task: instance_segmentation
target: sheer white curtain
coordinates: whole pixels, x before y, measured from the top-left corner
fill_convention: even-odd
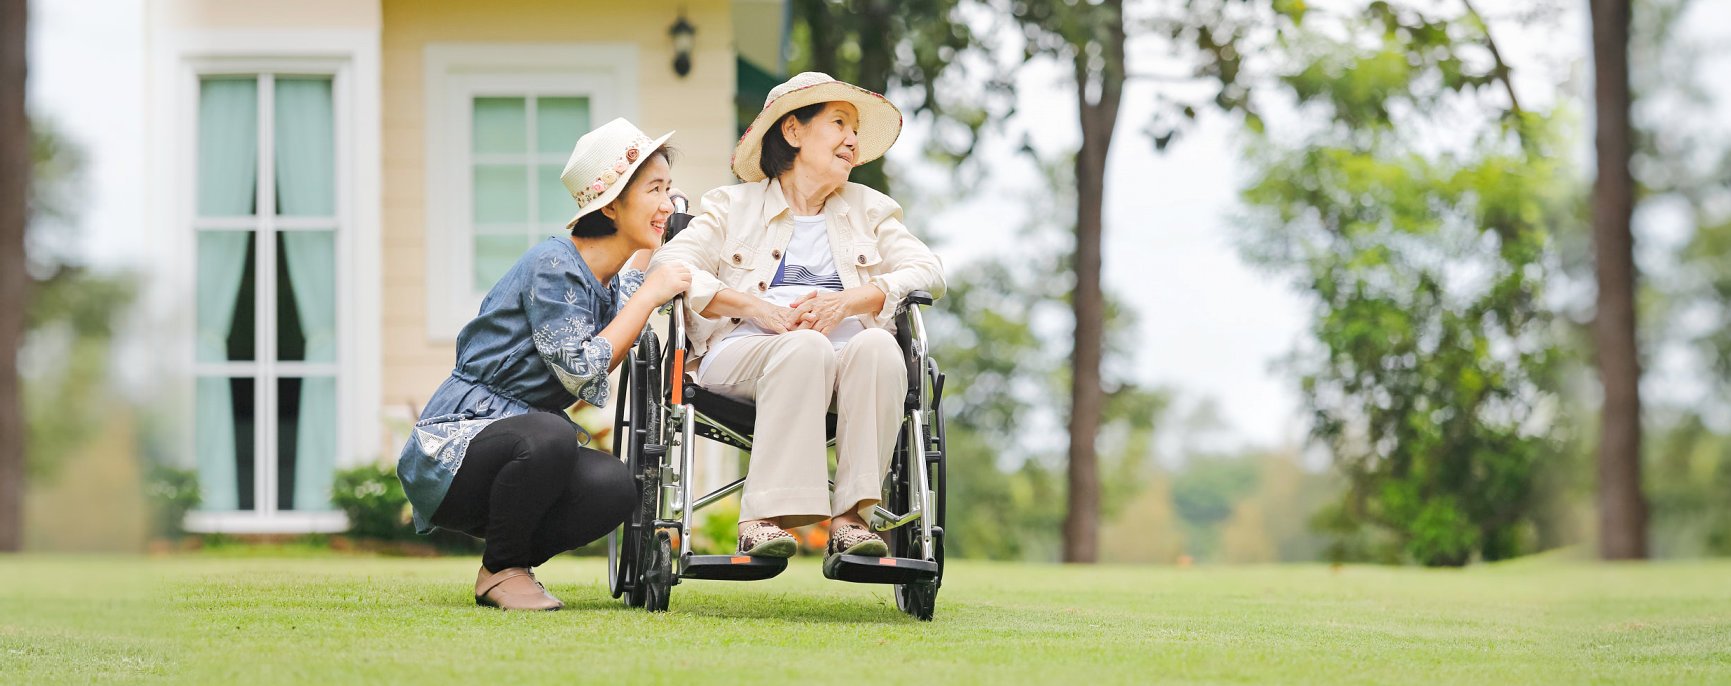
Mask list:
[[[306,339],[306,361],[311,362],[336,362],[336,342],[334,231],[295,231],[284,234],[285,251],[298,312]],[[295,478],[293,510],[327,510],[336,454],[336,379],[331,376],[307,376],[302,382],[296,431]]]
[[[198,119],[199,132],[197,205],[200,217],[229,217],[253,215],[256,197],[257,143],[257,84],[256,80],[211,79],[201,82]],[[196,359],[200,362],[227,361],[227,343],[244,272],[249,233],[238,231],[200,231],[197,243],[197,308]],[[195,391],[195,449],[204,510],[232,510],[238,508],[236,430],[230,380],[226,377],[199,377]]]
[[[278,78],[275,99],[276,171],[279,215],[288,216],[327,217],[335,214],[334,179],[334,127],[331,82],[328,78]],[[283,232],[285,258],[305,344],[306,362],[336,362],[336,271],[334,231],[298,230]],[[328,510],[336,453],[336,379],[330,376],[308,376],[302,380],[296,430],[293,510]]]

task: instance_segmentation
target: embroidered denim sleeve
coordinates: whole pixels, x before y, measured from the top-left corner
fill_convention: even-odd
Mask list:
[[[628,267],[621,271],[617,278],[619,296],[618,301],[621,305],[634,295],[644,282],[646,273]]]
[[[595,333],[606,323],[598,321],[595,295],[584,284],[580,275],[561,269],[556,265],[542,265],[535,275],[525,307],[536,351],[568,392],[590,405],[605,408],[610,396],[610,386],[607,373],[613,354],[611,342]]]

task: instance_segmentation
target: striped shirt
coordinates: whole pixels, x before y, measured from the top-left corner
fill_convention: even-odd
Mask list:
[[[794,229],[770,287],[761,297],[773,304],[787,306],[812,291],[842,292],[843,286],[828,237],[825,216],[793,216]],[[832,328],[828,336],[838,350],[866,327],[857,317],[850,317]],[[747,336],[771,334],[747,320],[710,349],[705,355],[713,358],[733,342]]]

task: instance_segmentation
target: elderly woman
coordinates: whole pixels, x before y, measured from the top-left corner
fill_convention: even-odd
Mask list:
[[[868,529],[863,515],[882,498],[881,486],[896,442],[908,375],[892,331],[894,311],[907,294],[918,289],[940,294],[944,285],[939,259],[903,225],[901,207],[888,196],[847,180],[853,168],[881,157],[900,135],[901,112],[882,95],[808,71],[773,89],[765,105],[735,149],[732,168],[745,183],[709,191],[689,226],[655,254],[651,264],[678,264],[690,268],[688,324],[697,383],[717,393],[757,405],[753,444],[741,505],[737,544],[742,555],[788,557],[798,546],[784,529],[832,519],[829,554],[885,556],[887,544]],[[828,487],[825,416],[832,406],[837,415],[837,463],[833,496]]]
[[[420,534],[441,527],[485,538],[486,545],[474,592],[477,604],[509,609],[556,610],[563,605],[537,582],[531,570],[556,555],[598,538],[621,524],[639,495],[623,463],[602,452],[582,446],[581,431],[562,411],[580,400],[603,407],[610,396],[608,372],[622,361],[654,308],[686,289],[690,277],[678,264],[642,273],[649,251],[657,247],[673,210],[667,134],[653,141],[624,119],[616,119],[580,138],[560,178],[579,206],[564,235],[549,237],[526,252],[487,294],[476,317],[462,329],[456,342],[456,368],[430,398],[402,451],[397,467]]]

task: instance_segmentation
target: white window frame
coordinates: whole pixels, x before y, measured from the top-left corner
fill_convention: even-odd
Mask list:
[[[425,47],[427,262],[427,335],[431,342],[450,342],[477,311],[485,292],[474,288],[472,170],[476,160],[472,150],[472,100],[476,97],[587,97],[592,126],[620,117],[637,118],[637,46],[626,43],[520,44],[432,44]],[[550,236],[560,228],[550,224],[545,229]],[[530,204],[531,222],[537,208]]]
[[[176,446],[189,457],[193,451],[193,386],[198,375],[248,375],[260,380],[255,385],[254,502],[252,511],[190,511],[183,525],[190,531],[236,533],[304,533],[344,531],[349,523],[341,511],[276,510],[276,384],[263,382],[280,376],[335,375],[337,390],[337,470],[379,459],[379,180],[379,46],[377,33],[363,30],[289,31],[233,30],[178,32],[165,36],[153,57],[156,82],[166,84],[152,102],[150,129],[162,134],[152,142],[156,174],[147,182],[165,202],[151,212],[166,239],[154,246],[165,292],[157,298],[176,314],[173,340],[178,368]],[[334,152],[335,216],[326,219],[275,217],[274,195],[264,194],[255,216],[223,219],[198,218],[196,208],[199,87],[203,76],[252,74],[313,75],[332,77]],[[275,266],[274,230],[334,229],[338,337],[336,363],[276,362],[276,321],[263,313],[276,311],[276,285],[257,265]],[[226,228],[255,232],[255,306],[259,340],[254,361],[199,363],[194,352],[197,231]],[[274,88],[259,91],[260,188],[273,186]]]

